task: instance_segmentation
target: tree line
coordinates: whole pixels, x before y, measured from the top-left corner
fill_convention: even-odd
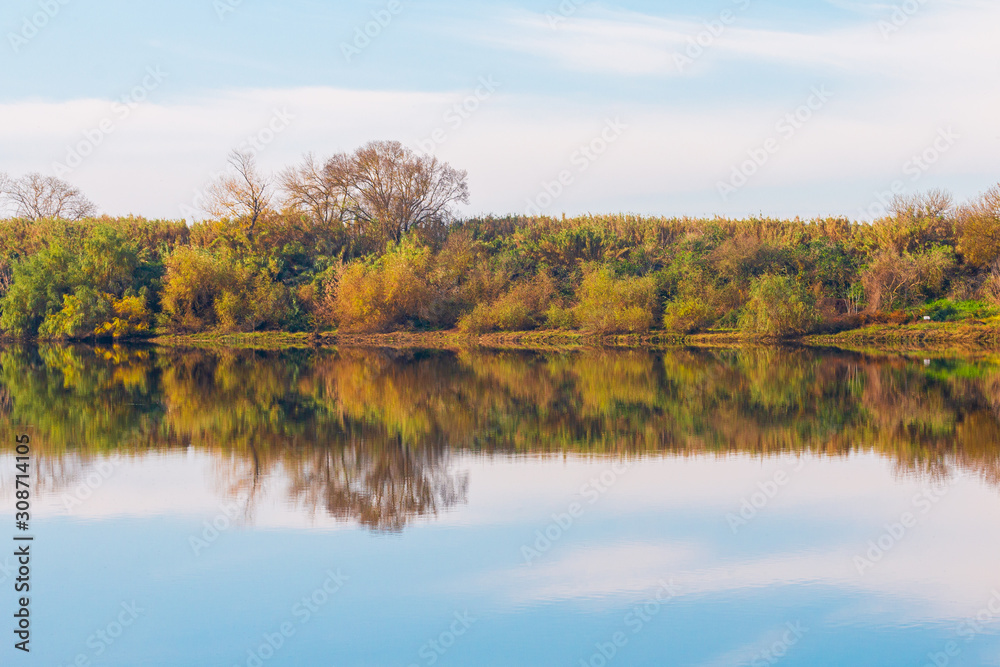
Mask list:
[[[252,153],[231,153],[228,171],[208,188],[207,219],[190,225],[180,221],[98,216],[96,207],[77,188],[56,178],[33,174],[14,179],[0,174],[0,202],[9,215],[0,222],[0,331],[15,338],[143,337],[152,333],[245,332],[260,330],[374,332],[458,329],[472,333],[558,329],[610,334],[662,331],[685,334],[720,329],[774,337],[846,329],[872,323],[963,320],[989,322],[1000,315],[1000,185],[961,205],[942,190],[895,198],[886,216],[869,223],[839,218],[804,220],[645,217],[632,215],[561,217],[494,216],[459,219],[456,206],[469,201],[467,174],[433,157],[417,154],[397,142],[383,141],[320,160],[311,155],[277,174],[263,173]]]

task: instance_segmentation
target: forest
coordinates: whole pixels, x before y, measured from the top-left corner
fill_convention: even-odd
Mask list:
[[[212,183],[205,194],[206,219],[198,222],[105,216],[77,189],[62,180],[33,173],[15,179],[0,173],[0,205],[9,213],[0,222],[0,330],[5,337],[23,339],[135,339],[156,335],[269,331],[368,333],[455,330],[470,334],[558,329],[601,335],[727,331],[749,336],[782,337],[922,321],[1000,323],[1000,185],[962,204],[941,190],[895,198],[882,217],[870,222],[839,217],[805,220],[652,217],[627,214],[548,217],[502,216],[459,218],[455,207],[470,200],[466,173],[391,141],[381,141],[320,161],[311,156],[277,174],[262,173],[253,154],[233,152],[228,173]]]

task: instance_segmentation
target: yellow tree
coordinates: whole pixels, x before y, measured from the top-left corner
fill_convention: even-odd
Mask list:
[[[959,250],[970,264],[979,267],[985,267],[997,262],[1000,257],[1000,184],[998,184],[962,208],[959,213]]]

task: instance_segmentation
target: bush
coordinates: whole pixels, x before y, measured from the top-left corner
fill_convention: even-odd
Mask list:
[[[150,252],[119,230],[105,224],[98,224],[88,229],[82,239],[69,236],[37,251],[14,265],[10,288],[0,301],[0,327],[12,334],[21,337],[39,336],[43,338],[83,337],[135,333],[121,323],[115,325],[115,305],[126,299],[138,299],[142,301],[140,320],[149,314],[145,305],[147,294],[156,287],[161,269],[159,264],[150,260]]]
[[[428,319],[431,291],[427,278],[431,264],[430,248],[421,248],[405,242],[390,249],[384,256],[373,262],[357,262],[343,266],[337,278],[330,307],[332,317],[343,331],[375,333],[391,331],[408,323],[417,324]]]
[[[887,251],[879,253],[862,273],[861,280],[869,311],[889,310],[909,306],[923,299],[939,296],[947,279],[956,266],[954,252],[952,248],[938,246],[925,253],[909,254],[897,254]]]
[[[959,237],[959,247],[966,260],[975,267],[987,267],[1000,260],[1000,185],[997,185],[966,206],[962,208],[958,215]]]
[[[273,282],[268,274],[257,267],[244,264],[226,252],[216,255],[206,250],[181,246],[167,260],[167,271],[162,300],[164,326],[175,332],[194,332],[215,329],[225,331],[253,331],[264,326],[279,326],[284,319],[288,308],[288,294],[283,285]]]
[[[640,278],[634,277],[616,278],[607,266],[585,271],[579,293],[580,301],[574,311],[575,318],[584,329],[603,334],[630,333],[641,333],[649,331],[653,322],[653,311],[656,299],[656,285],[651,277]]]
[[[554,282],[548,274],[541,273],[532,280],[517,284],[493,303],[481,303],[469,314],[459,321],[459,328],[464,331],[482,333],[497,331],[525,331],[536,328],[544,322],[555,292]]]
[[[766,275],[759,278],[754,282],[750,291],[750,297],[739,319],[739,328],[748,333],[775,336],[782,336],[806,333],[815,328],[819,321],[814,296],[800,283],[790,277],[778,275]]]
[[[948,299],[942,299],[929,303],[919,310],[919,315],[929,317],[932,321],[939,322],[958,321],[970,319],[987,319],[998,315],[998,307],[979,301],[972,300],[960,301],[955,301]]]
[[[578,325],[573,308],[565,308],[553,303],[546,312],[546,326],[556,329],[575,329]]]
[[[702,331],[712,325],[716,320],[716,314],[713,308],[700,300],[691,298],[677,300],[667,305],[664,312],[664,327],[667,331],[690,334]]]
[[[85,286],[72,293],[63,296],[63,306],[60,310],[47,315],[39,327],[38,333],[41,338],[81,337],[92,336],[101,323],[109,319],[112,311],[109,297]]]

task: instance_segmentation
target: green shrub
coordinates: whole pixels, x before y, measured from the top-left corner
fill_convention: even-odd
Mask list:
[[[155,289],[161,269],[158,263],[150,260],[150,252],[121,231],[106,224],[96,224],[85,229],[86,234],[82,239],[70,236],[54,242],[14,264],[10,287],[0,301],[0,327],[11,334],[21,337],[64,338],[92,337],[96,335],[113,335],[112,331],[125,330],[114,325],[115,305],[124,299],[137,298],[145,303],[148,293]]]
[[[14,265],[12,275],[12,283],[2,300],[2,314],[0,318],[0,327],[14,336],[27,337],[36,335],[39,327],[47,316],[59,310],[63,303],[63,296],[72,291],[72,257],[60,244],[54,244]]]
[[[225,331],[253,331],[265,326],[275,327],[282,324],[288,308],[288,295],[286,287],[271,280],[269,274],[258,267],[245,264],[225,251],[217,255],[205,250],[181,246],[167,260],[167,270],[162,300],[163,324],[174,332],[194,332],[214,329]]]
[[[695,333],[705,330],[717,320],[715,310],[701,300],[689,298],[674,301],[666,306],[664,313],[664,328],[668,331],[680,333]]]
[[[813,329],[819,322],[814,296],[799,282],[789,277],[780,275],[766,275],[757,279],[751,287],[749,300],[745,306],[739,319],[739,328],[747,333],[778,336],[806,333]]]
[[[557,329],[575,329],[578,325],[573,308],[566,308],[553,303],[545,313],[547,327]]]
[[[649,331],[653,322],[653,311],[656,299],[656,285],[651,277],[640,278],[636,277],[616,278],[607,266],[585,271],[579,294],[579,302],[574,313],[576,319],[585,330],[603,334],[630,333],[641,333]]]
[[[917,311],[918,316],[928,316],[932,321],[939,322],[958,321],[972,319],[987,319],[995,316],[1000,313],[1000,309],[984,302],[975,300],[955,301],[948,299],[942,299],[929,303]]]

